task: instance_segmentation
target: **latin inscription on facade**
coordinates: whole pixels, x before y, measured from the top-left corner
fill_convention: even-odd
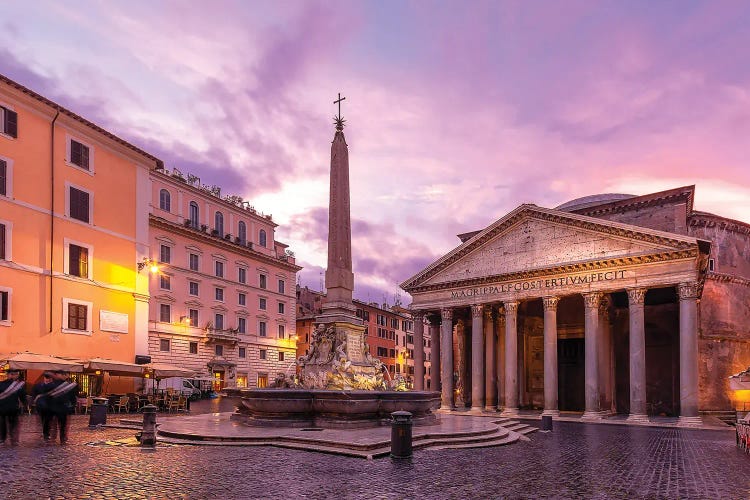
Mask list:
[[[604,281],[613,281],[625,278],[625,270],[611,271],[593,273],[582,275],[567,276],[534,280],[520,281],[465,289],[451,292],[452,299],[526,291],[535,290],[551,292],[558,288],[579,285],[584,285]]]
[[[111,311],[101,310],[100,313],[100,330],[103,331],[128,334],[128,327],[129,319],[128,314],[125,314]]]

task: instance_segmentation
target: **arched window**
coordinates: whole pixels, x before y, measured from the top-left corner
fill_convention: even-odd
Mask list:
[[[189,205],[189,218],[191,227],[198,229],[199,225],[199,209],[198,205],[195,201],[191,201]]]
[[[241,244],[244,245],[246,244],[246,226],[244,222],[240,221],[238,225],[238,237]]]
[[[161,189],[159,197],[160,203],[160,209],[170,212],[171,208],[171,199],[169,191],[165,189]]]
[[[262,247],[266,247],[267,241],[266,233],[265,230],[261,229],[259,233],[259,243]]]
[[[215,214],[215,221],[214,228],[217,232],[219,237],[223,237],[224,235],[223,222],[224,222],[222,213],[217,211]]]

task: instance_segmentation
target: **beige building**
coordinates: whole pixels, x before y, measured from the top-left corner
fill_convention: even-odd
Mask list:
[[[693,209],[694,186],[640,196],[600,195],[578,199],[551,210],[528,204],[519,207],[482,230],[460,235],[462,244],[402,284],[413,297],[416,327],[419,314],[429,318],[433,346],[439,346],[441,365],[443,407],[467,406],[477,409],[501,409],[513,415],[521,408],[538,409],[553,415],[562,410],[583,412],[584,418],[599,419],[616,412],[638,422],[650,415],[678,416],[683,424],[696,424],[700,411],[732,410],[739,398],[728,389],[728,376],[750,365],[750,225]]]

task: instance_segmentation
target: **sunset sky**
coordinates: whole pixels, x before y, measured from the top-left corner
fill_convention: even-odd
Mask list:
[[[223,193],[243,196],[281,225],[276,238],[289,244],[303,267],[300,283],[318,290],[326,256],[329,157],[337,92],[347,97],[343,105],[350,156],[355,297],[392,304],[400,282],[460,243],[455,234],[485,227],[523,202],[552,207],[579,196],[604,192],[641,194],[695,183],[695,208],[750,222],[750,3],[739,1],[587,1],[449,2],[442,1],[302,2],[176,2],[8,1],[0,3],[0,72],[165,160],[167,167],[199,175],[204,183],[222,185]]]

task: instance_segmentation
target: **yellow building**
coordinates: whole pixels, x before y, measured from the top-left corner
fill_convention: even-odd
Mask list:
[[[162,164],[160,160],[53,102],[0,75],[0,353],[25,351],[82,359],[100,357],[132,362],[136,354],[148,354],[148,307],[149,285],[146,271],[138,273],[138,266],[149,254],[148,216],[150,199],[149,172]]]

